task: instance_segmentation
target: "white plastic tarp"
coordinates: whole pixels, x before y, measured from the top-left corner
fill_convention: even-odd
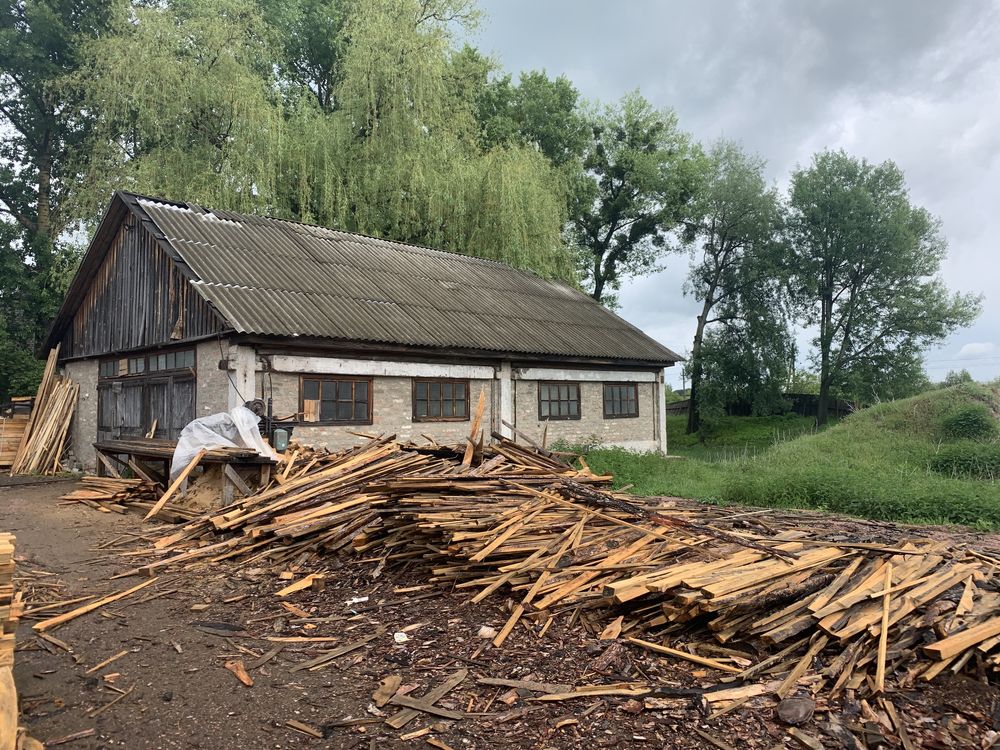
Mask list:
[[[186,425],[179,436],[170,467],[170,480],[174,480],[201,449],[209,450],[220,448],[243,448],[253,450],[260,455],[276,459],[276,454],[260,435],[258,425],[260,418],[249,409],[243,406],[238,406],[228,413],[223,412],[196,419]]]

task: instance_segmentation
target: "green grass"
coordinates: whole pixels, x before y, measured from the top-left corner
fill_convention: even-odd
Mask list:
[[[615,472],[617,486],[633,484],[632,492],[643,495],[672,495],[719,502],[778,507],[815,508],[868,518],[923,523],[959,523],[992,529],[1000,527],[1000,485],[988,471],[983,479],[967,478],[959,471],[942,471],[942,466],[978,466],[995,454],[996,437],[977,428],[980,440],[955,437],[955,422],[968,422],[969,413],[989,413],[994,422],[1000,411],[1000,392],[972,383],[930,392],[912,398],[879,405],[847,417],[838,424],[818,432],[791,425],[783,432],[776,423],[748,418],[745,424],[736,423],[702,447],[677,434],[683,423],[674,423],[672,451],[686,457],[666,458],[652,454],[632,454],[619,450],[592,450],[587,460],[595,470]]]

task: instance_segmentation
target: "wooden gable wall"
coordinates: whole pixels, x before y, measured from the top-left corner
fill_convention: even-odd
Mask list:
[[[127,212],[122,224],[111,242],[107,255],[96,271],[62,340],[61,358],[100,355],[185,341],[216,333],[225,327],[221,318],[192,287],[187,278],[171,260],[154,238],[131,212]]]

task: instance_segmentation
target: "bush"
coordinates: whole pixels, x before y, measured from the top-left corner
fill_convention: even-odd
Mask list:
[[[981,404],[958,407],[945,416],[942,423],[942,431],[945,438],[957,440],[988,440],[996,437],[998,431],[997,421],[988,406]]]
[[[932,470],[946,476],[963,478],[995,480],[1000,479],[1000,443],[985,443],[973,441],[963,441],[950,445],[943,446],[931,460]]]

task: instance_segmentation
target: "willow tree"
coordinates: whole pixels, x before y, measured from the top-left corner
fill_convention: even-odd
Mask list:
[[[245,211],[257,211],[502,260],[549,275],[569,275],[568,254],[559,238],[565,202],[551,165],[532,148],[515,146],[484,150],[478,141],[472,102],[456,97],[453,27],[475,22],[476,10],[467,0],[384,0],[365,2],[278,4],[261,0],[172,0],[132,8],[114,32],[87,45],[89,65],[66,83],[82,92],[89,111],[99,113],[99,135],[92,140],[86,192],[94,209],[115,186]],[[300,42],[283,37],[315,16],[324,20],[333,36],[314,35]]]
[[[80,211],[94,211],[114,188],[122,188],[219,207],[249,211],[266,209],[277,202],[284,113],[274,87],[272,56],[268,40],[269,28],[250,0],[221,0],[211,3],[192,0],[130,7],[118,21],[115,32],[94,39],[86,47],[87,64],[63,84],[82,92],[85,110],[97,113],[98,126],[87,153],[87,166]]]
[[[454,23],[474,24],[475,14],[469,3],[458,0],[385,0],[358,6],[343,28],[348,42],[344,51],[342,81],[336,92],[340,134],[346,134],[341,199],[347,199],[352,228],[395,239],[420,243],[507,262],[548,275],[566,276],[572,272],[568,254],[560,240],[564,200],[552,166],[531,147],[501,146],[484,152],[478,141],[473,101],[456,98],[455,67],[449,64],[454,53],[452,31]],[[328,183],[324,191],[333,198],[338,195]]]

